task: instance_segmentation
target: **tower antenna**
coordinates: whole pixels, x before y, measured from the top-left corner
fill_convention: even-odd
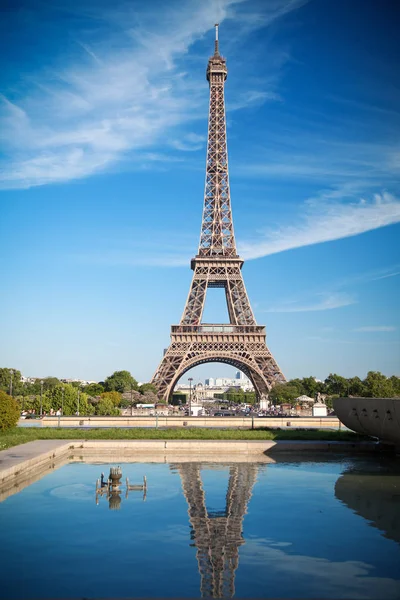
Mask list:
[[[217,22],[215,25],[215,55],[219,55],[219,46],[218,33],[219,25]]]

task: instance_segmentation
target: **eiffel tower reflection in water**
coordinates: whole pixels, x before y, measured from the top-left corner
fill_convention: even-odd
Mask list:
[[[264,466],[250,463],[229,465],[229,480],[226,497],[225,509],[221,511],[208,511],[206,505],[206,498],[201,475],[202,463],[173,463],[170,468],[177,471],[181,477],[182,489],[188,505],[188,512],[191,529],[191,537],[197,549],[197,560],[201,580],[200,589],[202,598],[210,598],[233,597],[235,593],[235,575],[239,562],[239,547],[246,542],[243,537],[243,521],[259,469]]]

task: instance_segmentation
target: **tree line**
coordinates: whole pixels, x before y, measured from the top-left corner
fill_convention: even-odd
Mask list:
[[[30,382],[21,382],[21,374],[18,369],[0,368],[0,390],[12,395],[17,401],[21,410],[38,415],[42,409],[42,414],[52,414],[60,410],[64,416],[76,415],[120,415],[120,408],[132,407],[139,403],[154,403],[158,402],[156,387],[149,383],[145,383],[139,386],[137,380],[127,371],[116,371],[102,382],[90,384],[84,386],[78,382],[65,383],[54,377],[47,377]]]
[[[61,409],[64,415],[74,415],[78,412],[82,415],[119,415],[119,409],[133,407],[140,403],[149,404],[159,403],[156,387],[149,383],[139,384],[129,371],[116,371],[102,382],[82,386],[79,382],[65,383],[54,377],[47,377],[28,383],[20,382],[21,374],[18,369],[0,368],[0,390],[9,394],[12,390],[12,395],[18,402],[21,410],[40,412],[40,402],[42,406],[42,412],[55,412]],[[325,396],[327,404],[331,406],[333,398],[343,396],[378,397],[393,397],[400,396],[400,378],[396,376],[387,377],[378,371],[370,371],[363,380],[358,377],[346,378],[336,374],[331,374],[323,381],[317,381],[315,377],[296,378],[284,383],[275,385],[269,393],[269,400],[276,405],[287,403],[294,404],[299,396],[304,395],[314,398],[318,392]],[[256,401],[255,393],[231,387],[226,393],[214,395],[218,398],[229,402],[254,404]]]
[[[358,377],[346,378],[336,374],[329,374],[327,378],[323,381],[318,381],[313,377],[306,377],[302,379],[297,378],[284,383],[275,385],[269,393],[269,400],[274,404],[282,404],[284,403],[295,404],[295,399],[304,394],[314,399],[318,392],[326,397],[326,403],[330,406],[333,398],[338,397],[367,397],[384,398],[400,396],[400,378],[396,376],[387,377],[378,371],[369,371],[365,379],[361,379]]]

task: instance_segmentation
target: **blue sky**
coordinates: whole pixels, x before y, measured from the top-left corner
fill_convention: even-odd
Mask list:
[[[191,280],[190,259],[197,252],[203,201],[208,99],[205,69],[213,47],[213,23],[220,21],[220,47],[229,67],[226,95],[232,206],[238,247],[246,262],[242,271],[258,323],[267,325],[267,343],[287,377],[314,375],[322,379],[332,372],[363,377],[368,370],[380,370],[389,375],[400,371],[399,304],[400,139],[399,8],[395,1],[353,0],[244,0],[114,1],[16,0],[3,12],[0,28],[1,95],[0,100],[0,252],[3,284],[0,305],[2,339],[0,364],[19,368],[27,375],[102,379],[115,370],[128,369],[142,382],[150,379],[169,341],[169,325],[179,323]],[[222,290],[210,290],[204,321],[224,322],[227,317]],[[227,365],[206,365],[190,373],[196,378],[234,374]]]

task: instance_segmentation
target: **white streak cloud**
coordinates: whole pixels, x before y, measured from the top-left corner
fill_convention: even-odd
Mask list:
[[[391,332],[396,331],[396,327],[392,326],[363,326],[365,327],[361,327],[353,329],[354,332]]]
[[[77,42],[80,52],[79,57],[56,59],[57,70],[28,75],[22,86],[29,93],[19,94],[14,89],[0,101],[0,140],[6,152],[0,166],[0,187],[9,189],[30,187],[72,180],[110,169],[133,151],[132,168],[140,162],[139,152],[150,152],[157,144],[157,153],[162,145],[179,152],[200,149],[204,141],[189,128],[200,118],[207,119],[207,83],[195,80],[187,63],[182,63],[193,43],[201,39],[212,27],[215,22],[234,21],[237,34],[249,34],[252,30],[266,25],[304,4],[304,0],[268,0],[257,13],[242,0],[188,0],[167,3],[154,15],[150,9],[135,9],[118,1],[109,11],[99,7],[93,14],[93,30],[87,25]],[[255,90],[248,97],[239,99],[242,104],[261,102],[275,97],[276,78],[268,83],[263,91]],[[102,25],[101,40],[95,37],[100,21]],[[80,8],[86,17],[91,16],[89,7]],[[184,124],[186,129],[182,136],[179,130]],[[279,74],[280,66],[276,65],[274,72]]]
[[[386,226],[400,222],[400,200],[386,191],[381,194],[375,194],[372,201],[362,200],[350,203],[312,200],[305,204],[300,217],[296,218],[296,225],[286,225],[274,230],[266,231],[263,237],[258,240],[246,241],[240,244],[240,253],[246,259],[254,259],[293,249],[354,236]]]
[[[336,309],[355,304],[357,301],[355,297],[346,293],[336,292],[338,293],[330,293],[318,294],[316,300],[306,303],[296,300],[284,303],[278,306],[272,307],[268,309],[259,311],[261,312],[289,313],[322,311]]]

